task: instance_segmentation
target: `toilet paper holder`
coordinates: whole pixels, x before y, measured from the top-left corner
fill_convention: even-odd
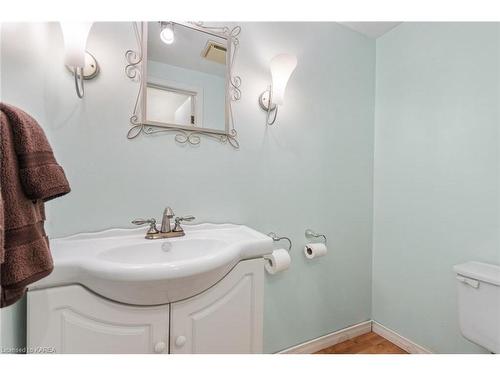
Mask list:
[[[276,233],[272,232],[268,233],[268,236],[272,238],[274,242],[278,242],[279,241],[284,240],[288,241],[289,245],[288,248],[288,252],[290,252],[292,247],[292,242],[290,238],[282,236],[278,236]]]
[[[306,238],[317,238],[322,237],[325,245],[327,244],[327,239],[326,235],[317,233],[311,229],[306,229],[305,234]]]

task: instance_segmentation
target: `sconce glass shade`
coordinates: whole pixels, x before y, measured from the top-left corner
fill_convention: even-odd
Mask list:
[[[286,87],[289,79],[291,75],[295,69],[297,65],[297,59],[294,55],[286,54],[279,54],[272,59],[270,63],[270,67],[272,78],[272,103],[279,105],[284,105],[284,96]]]
[[[85,65],[85,53],[88,35],[92,26],[92,22],[60,22],[63,34],[65,49],[65,64],[69,66],[83,68]]]
[[[161,28],[160,37],[162,41],[166,44],[171,44],[173,43],[175,38],[174,34],[173,25],[171,22],[161,22]]]

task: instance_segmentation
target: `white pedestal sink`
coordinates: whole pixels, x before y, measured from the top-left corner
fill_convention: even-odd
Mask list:
[[[245,226],[229,224],[199,224],[197,225],[183,225],[186,236],[170,239],[148,240],[144,239],[146,228],[130,229],[112,229],[96,233],[79,234],[69,237],[51,240],[51,248],[55,266],[52,274],[31,286],[30,290],[41,289],[74,284],[80,284],[100,295],[114,301],[135,305],[161,305],[185,299],[200,293],[217,283],[240,261],[261,257],[272,252],[274,243],[271,238]]]

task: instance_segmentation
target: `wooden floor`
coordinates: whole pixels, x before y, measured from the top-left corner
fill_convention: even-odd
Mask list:
[[[354,338],[324,349],[314,354],[408,354],[408,353],[394,344],[373,332],[370,332]]]

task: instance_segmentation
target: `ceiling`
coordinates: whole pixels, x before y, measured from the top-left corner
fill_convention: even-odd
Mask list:
[[[338,22],[341,24],[370,38],[376,39],[389,31],[400,24],[402,22]]]
[[[161,27],[159,22],[148,22],[148,60],[152,60],[158,62],[198,71],[209,74],[225,77],[226,67],[224,64],[220,64],[202,57],[202,53],[204,50],[208,41],[212,41],[225,46],[227,45],[227,40],[180,24],[174,24],[174,31],[175,39],[173,43],[169,45],[162,42],[160,38]]]

